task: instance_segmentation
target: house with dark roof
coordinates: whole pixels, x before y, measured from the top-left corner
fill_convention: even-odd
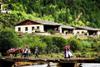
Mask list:
[[[35,21],[29,20],[25,20],[23,21],[19,22],[21,23],[16,24],[15,29],[16,32],[28,33],[39,32],[44,32],[44,28],[42,24]]]
[[[16,24],[15,29],[16,32],[29,33],[39,33],[48,32],[48,30],[52,30],[55,31],[60,32],[60,24],[54,22],[48,21],[38,20],[32,21],[34,20],[25,20],[23,21],[19,22],[21,23]]]

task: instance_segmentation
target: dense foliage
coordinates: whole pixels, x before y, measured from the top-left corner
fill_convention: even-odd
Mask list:
[[[100,19],[100,16],[99,15],[100,15],[100,4],[99,3],[100,3],[100,1],[99,0],[2,0],[3,3],[5,3],[4,7],[3,8],[11,10],[11,14],[13,14],[14,16],[13,18],[10,16],[8,19],[5,20],[9,21],[8,24],[11,24],[12,22],[10,23],[10,21],[13,21],[13,24],[15,24],[15,22],[21,21],[19,21],[24,19],[33,19],[33,20],[36,20],[36,19],[43,19],[44,20],[56,21],[56,22],[63,23],[63,24],[70,24],[70,25],[79,26],[81,25],[81,26],[93,26],[93,27],[99,27],[100,26],[100,21],[99,20]],[[13,19],[13,20],[9,20],[9,18]],[[5,17],[1,15],[0,16]],[[5,19],[5,18],[4,18]],[[17,21],[16,21],[17,20]]]
[[[22,36],[18,36],[18,34],[11,29],[7,27],[3,28],[1,26],[0,30],[1,28],[0,33],[0,51],[2,54],[6,52],[6,50],[7,50],[12,47],[24,48],[26,44],[27,45],[28,45],[32,51],[32,53],[34,53],[34,49],[35,47],[39,47],[39,52],[43,54],[46,53],[44,54],[57,53],[62,53],[64,49],[65,44],[66,45],[70,45],[71,47],[72,52],[77,53],[74,55],[79,56],[83,56],[88,57],[100,55],[96,53],[99,53],[100,49],[100,37],[94,38],[83,39],[79,39],[75,37],[68,39],[67,40],[61,37],[53,36],[41,36],[33,35],[25,34]]]
[[[55,53],[63,51],[64,44],[65,46],[67,42],[65,41],[67,40],[60,37],[54,37],[42,36],[28,35],[27,34],[22,37],[18,39],[20,39],[19,45],[21,46],[18,46],[24,48],[25,45],[28,45],[32,50],[33,51],[34,51],[34,48],[38,46],[40,51],[40,53],[50,53],[54,52]],[[33,53],[34,53],[35,52],[33,52]]]

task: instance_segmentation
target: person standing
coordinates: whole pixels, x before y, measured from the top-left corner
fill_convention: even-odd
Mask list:
[[[29,49],[27,45],[23,50],[23,55],[24,57],[28,57],[29,53]]]
[[[68,45],[64,47],[64,56],[65,58],[69,58],[73,56],[71,50],[70,49],[70,45]]]

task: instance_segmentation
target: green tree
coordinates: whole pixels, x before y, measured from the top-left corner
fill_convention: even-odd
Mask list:
[[[17,34],[14,32],[15,31],[9,28],[5,28],[5,29],[0,30],[0,51],[2,54],[3,56],[5,52],[6,54],[6,51],[12,47],[17,47],[18,45],[18,39]]]

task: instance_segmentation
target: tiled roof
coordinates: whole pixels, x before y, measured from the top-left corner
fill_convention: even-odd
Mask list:
[[[42,20],[31,20],[27,19],[27,20],[22,21],[15,25],[19,25],[28,21],[32,22],[33,24],[34,22],[37,23],[45,25],[56,25],[60,26],[61,24],[55,22]]]
[[[73,29],[75,28],[71,26],[61,25],[62,28]]]
[[[80,29],[89,30],[96,31],[100,31],[100,29],[96,28],[89,27],[85,26],[74,27],[65,25],[51,21],[39,20],[26,20],[22,21],[19,23],[15,25],[19,25],[23,22],[28,21],[32,21],[30,22],[35,23],[33,22],[45,25],[51,25],[54,26],[52,25],[56,26],[54,25],[61,26],[62,28],[71,29]]]
[[[81,27],[75,27],[78,28],[88,30],[94,30],[95,31],[100,30],[100,29],[96,28],[89,27],[85,26],[87,27],[79,26]]]
[[[55,22],[49,21],[39,20],[37,20],[35,21],[44,25],[62,25],[60,24]]]

